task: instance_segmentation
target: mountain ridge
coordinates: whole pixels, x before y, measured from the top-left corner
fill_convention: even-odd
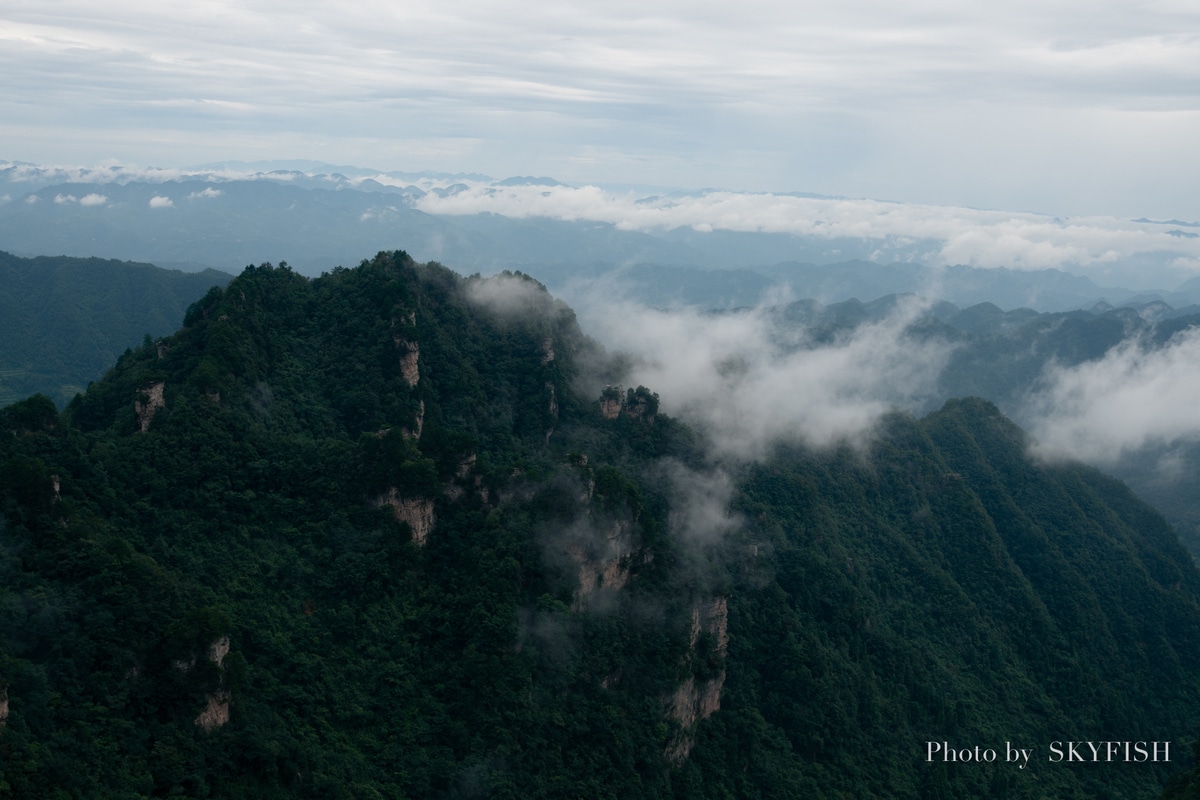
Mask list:
[[[1111,791],[1152,798],[1181,763],[1054,765],[1045,759],[1048,743],[1061,738],[1169,740],[1178,753],[1200,722],[1200,576],[1161,517],[1095,470],[1030,462],[1022,433],[985,400],[953,401],[927,418],[888,415],[867,448],[781,446],[756,463],[714,462],[701,433],[662,413],[651,387],[622,388],[625,368],[582,333],[572,311],[526,275],[471,278],[391,252],[312,280],[271,264],[251,268],[190,306],[180,331],[132,350],[61,413],[38,396],[0,411],[0,544],[0,682],[8,700],[0,776],[14,796],[182,793],[186,796],[788,797],[981,795],[1095,797]],[[994,747],[1009,739],[1040,750],[1030,769],[928,762],[927,741]]]

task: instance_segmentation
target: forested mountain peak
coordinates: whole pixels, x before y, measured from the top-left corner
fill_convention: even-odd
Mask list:
[[[191,306],[179,331],[130,351],[62,413],[40,396],[0,410],[0,695],[8,705],[0,734],[0,787],[15,796],[355,797],[1041,797],[1156,796],[1200,722],[1200,576],[1166,523],[1118,483],[1089,468],[1031,462],[1024,434],[985,400],[953,400],[929,417],[886,416],[867,448],[779,446],[754,463],[713,459],[702,436],[662,411],[652,387],[628,387],[622,364],[581,333],[572,312],[526,275],[469,278],[395,252],[309,280],[281,264],[252,267]],[[1172,762],[1054,763],[1049,747],[1064,740],[1171,742]],[[1031,749],[1029,764],[931,762],[928,744]]]

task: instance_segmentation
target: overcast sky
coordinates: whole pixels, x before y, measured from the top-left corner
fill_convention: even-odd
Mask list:
[[[0,158],[48,163],[126,163],[173,166],[227,159],[304,158],[389,169],[549,175],[571,183],[621,183],[818,193],[1066,215],[1093,214],[1200,219],[1200,3],[1194,2],[827,2],[640,2],[498,3],[484,0],[333,3],[300,1],[0,2]]]

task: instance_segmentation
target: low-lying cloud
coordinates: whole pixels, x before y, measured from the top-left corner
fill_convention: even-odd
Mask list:
[[[777,443],[797,443],[817,447],[866,441],[880,418],[891,410],[917,410],[941,402],[939,378],[956,346],[946,340],[912,333],[911,324],[928,310],[917,297],[901,302],[890,316],[819,340],[803,326],[786,327],[768,306],[729,313],[706,313],[692,309],[654,310],[626,300],[596,299],[605,293],[582,294],[576,304],[583,326],[609,348],[632,354],[627,383],[646,386],[659,394],[663,410],[692,424],[706,435],[718,457],[738,461],[765,458]],[[1112,348],[1101,358],[1075,365],[1050,364],[1033,385],[1005,387],[1016,393],[1027,392],[1023,407],[1011,409],[1036,442],[1033,453],[1048,460],[1075,459],[1110,468],[1136,452],[1200,443],[1200,326],[1183,330],[1164,343],[1133,337]]]
[[[548,293],[543,286],[530,278],[508,273],[484,279],[470,279],[466,285],[467,296],[470,301],[502,316],[517,318],[554,317],[569,313],[567,306]]]
[[[1061,218],[1025,212],[1011,212],[857,199],[720,191],[647,197],[631,193],[613,193],[594,186],[501,185],[477,183],[444,193],[430,192],[415,202],[418,208],[432,214],[470,214],[493,213],[516,218],[541,217],[570,221],[587,220],[609,223],[623,230],[666,230],[689,227],[701,233],[717,230],[760,233],[782,233],[828,239],[843,238],[878,240],[881,245],[918,245],[921,258],[931,264],[1038,269],[1106,264],[1148,253],[1174,253],[1186,269],[1200,256],[1200,238],[1189,237],[1169,224],[1104,217]]]
[[[97,193],[89,193],[81,198],[71,194],[57,193],[53,201],[57,204],[62,205],[77,203],[83,207],[107,205],[109,198],[105,195]]]
[[[717,469],[706,472],[697,471],[677,461],[668,459],[659,463],[657,467],[670,493],[669,529],[671,534],[689,545],[706,545],[715,544],[742,525],[742,520],[729,512],[735,484],[725,470]]]
[[[1046,458],[1077,458],[1099,465],[1113,465],[1124,455],[1148,447],[1200,441],[1200,370],[1200,328],[1190,328],[1175,335],[1162,347],[1154,347],[1142,340],[1129,340],[1111,349],[1103,358],[1070,367],[1051,366],[1028,404],[1027,423],[1038,443],[1034,451]]]
[[[689,309],[665,311],[645,308],[632,301],[584,300],[577,309],[586,329],[611,348],[629,353],[635,358],[627,379],[660,393],[663,410],[701,428],[720,455],[738,460],[764,458],[775,443],[789,442],[821,447],[845,441],[860,443],[884,414],[896,408],[913,408],[934,392],[937,379],[949,356],[952,347],[943,341],[915,339],[906,329],[925,309],[915,297],[879,323],[864,324],[829,341],[816,342],[801,328],[782,328],[766,308],[712,315]]]

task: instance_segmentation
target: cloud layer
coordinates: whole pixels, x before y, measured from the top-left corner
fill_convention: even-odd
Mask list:
[[[1200,271],[1200,237],[1190,235],[1190,228],[1104,217],[1065,219],[1028,213],[882,202],[864,199],[810,197],[764,193],[711,192],[654,196],[606,191],[595,186],[501,186],[476,182],[451,193],[429,193],[416,202],[418,208],[432,214],[466,214],[493,213],[508,216],[602,221],[626,230],[647,230],[689,227],[702,232],[717,230],[792,234],[830,239],[845,237],[877,240],[881,249],[906,249],[928,263],[1031,269],[1102,265],[1154,252],[1171,254],[1181,274]],[[892,260],[888,253],[880,252],[880,260]]]
[[[904,331],[923,309],[914,302],[881,323],[864,325],[829,343],[809,342],[806,330],[781,329],[764,309],[716,315],[687,310],[666,311],[649,309],[634,304],[594,300],[577,309],[584,327],[608,346],[636,356],[628,380],[660,393],[664,410],[700,427],[720,455],[738,460],[764,458],[775,444],[785,442],[824,446],[840,442],[860,443],[887,411],[918,405],[932,390],[950,352],[947,345],[937,342],[919,342]]]
[[[1048,369],[1038,390],[1032,395],[1028,415],[1031,432],[1038,441],[1037,452],[1047,458],[1077,458],[1099,465],[1110,465],[1128,453],[1147,447],[1200,441],[1200,370],[1200,328],[1191,328],[1178,333],[1162,347],[1154,348],[1141,341],[1131,340],[1111,349],[1103,358],[1067,368],[1055,366]]]
[[[670,0],[649,5],[591,0],[560,6],[499,4],[470,0],[452,4],[362,2],[351,7],[263,0],[241,3],[124,0],[99,6],[80,0],[49,4],[9,4],[0,11],[0,129],[12,158],[79,162],[112,158],[174,164],[283,154],[396,169],[480,170],[500,174],[552,173],[574,183],[615,182],[852,194],[937,204],[1027,208],[1050,212],[1200,217],[1193,187],[1200,175],[1191,144],[1200,136],[1200,19],[1189,4],[1103,0],[1083,6],[1072,0],[995,5],[904,2],[686,4]]]
[[[659,193],[562,184],[551,180],[511,179],[500,181],[480,175],[421,173],[386,173],[365,168],[310,164],[306,170],[271,170],[269,165],[226,165],[205,169],[145,168],[129,165],[44,167],[0,162],[0,180],[17,193],[56,184],[87,185],[205,181],[212,185],[187,195],[187,200],[220,198],[222,182],[252,180],[292,183],[324,188],[378,190],[381,185],[404,191],[389,198],[435,215],[496,214],[514,218],[545,218],[610,224],[621,230],[660,233],[676,229],[789,235],[829,241],[835,250],[839,239],[866,244],[873,260],[1018,269],[1058,268],[1094,276],[1099,283],[1117,283],[1143,289],[1168,289],[1200,272],[1200,224],[1176,220],[1130,220],[1107,216],[1061,218],[1040,214],[766,192],[703,191]],[[73,195],[61,193],[58,202],[96,202]],[[154,208],[166,207],[167,199],[151,201]]]
[[[657,310],[593,291],[577,308],[583,326],[607,346],[634,355],[627,380],[659,392],[663,410],[692,424],[705,435],[720,458],[738,461],[763,459],[777,443],[798,443],[816,447],[866,443],[881,416],[893,410],[918,410],[940,400],[938,380],[955,346],[944,340],[909,335],[909,325],[927,310],[917,300],[899,304],[889,318],[816,340],[811,331],[784,323],[765,306],[733,313],[707,314],[688,309]],[[1024,407],[1013,411],[1035,440],[1034,454],[1047,460],[1074,459],[1109,468],[1131,455],[1200,443],[1200,327],[1185,328],[1163,344],[1131,337],[1099,358],[1070,367],[1052,363],[1028,390]],[[721,497],[720,486],[714,483],[710,494]],[[1168,471],[1169,458],[1158,466]]]

